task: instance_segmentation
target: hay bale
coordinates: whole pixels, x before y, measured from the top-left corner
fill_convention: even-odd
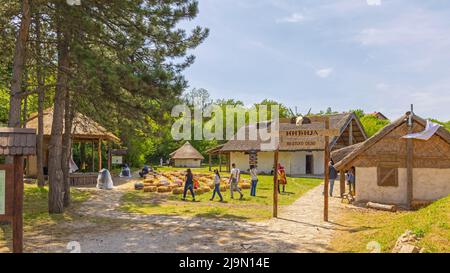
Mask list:
[[[242,183],[241,185],[240,183],[240,188],[243,189],[250,189],[251,188],[251,184],[249,183]]]
[[[146,187],[145,186],[144,184],[140,182],[136,182],[134,185],[135,190],[142,190]]]
[[[144,183],[153,184],[155,182],[154,178],[148,178],[143,180]]]
[[[144,192],[155,192],[157,191],[157,187],[155,186],[150,186],[148,187],[144,187]]]
[[[174,188],[172,191],[173,194],[176,195],[183,194],[184,189],[181,187],[176,187],[178,188]]]
[[[158,193],[164,193],[171,192],[171,191],[170,187],[162,186],[163,187],[158,187],[157,190]]]
[[[228,187],[225,185],[221,185],[220,187],[220,191],[227,191]]]
[[[203,187],[201,187],[201,188],[204,194],[205,193],[212,191],[211,190],[211,188],[207,186]]]

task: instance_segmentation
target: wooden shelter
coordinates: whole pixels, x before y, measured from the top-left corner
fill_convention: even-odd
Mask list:
[[[218,154],[223,155],[227,158],[228,169],[231,163],[235,163],[240,170],[248,170],[250,165],[256,165],[261,173],[271,174],[273,166],[274,151],[267,151],[261,150],[261,146],[265,142],[261,140],[259,130],[267,130],[270,126],[272,122],[268,121],[246,126],[240,129],[245,131],[246,140],[240,140],[234,139],[230,140],[219,149],[214,149],[210,150],[209,154],[214,155]],[[302,176],[306,175],[315,176],[323,176],[325,172],[324,161],[324,149],[325,145],[319,145],[316,147],[308,147],[302,148],[294,147],[280,147],[279,154],[280,163],[284,166],[288,175],[295,176]],[[357,116],[352,113],[328,115],[330,122],[330,129],[334,129],[339,130],[339,136],[329,138],[330,150],[336,150],[357,143],[364,142],[367,138],[365,131]],[[318,129],[324,129],[324,122],[314,122],[310,124],[301,125],[300,128],[313,130]],[[257,127],[257,140],[250,140],[249,131],[251,126]],[[292,124],[292,119],[280,119],[280,130]]]
[[[178,149],[172,153],[170,155],[172,163],[175,167],[181,167],[196,168],[201,167],[201,163],[204,158],[201,153],[196,150],[189,142],[186,142],[185,144]]]
[[[363,143],[358,144],[338,150],[331,154],[336,163],[335,168],[340,171],[342,178],[345,171],[353,167],[356,169],[356,201],[366,202],[370,201],[380,203],[402,205],[410,208],[415,203],[428,202],[450,195],[450,132],[442,127],[428,140],[406,139],[401,137],[411,133],[421,132],[425,129],[427,121],[415,115],[412,116],[413,127],[408,127],[408,121],[409,113],[387,126],[378,133]]]
[[[95,184],[97,173],[95,172],[103,168],[102,162],[103,154],[102,142],[106,142],[108,147],[106,150],[109,151],[112,143],[120,143],[120,139],[90,118],[80,113],[75,113],[72,129],[72,140],[73,144],[78,143],[90,144],[92,148],[92,165],[88,167],[93,173],[77,174],[72,175],[73,184]],[[53,109],[50,108],[44,111],[44,146],[44,169],[48,168],[48,147],[50,139],[53,119]],[[27,158],[26,175],[32,177],[37,176],[37,160],[36,156],[30,156]],[[37,130],[38,126],[38,114],[33,114],[30,119],[28,119],[26,126]],[[110,170],[110,155],[108,151],[108,159],[107,161],[108,167]],[[94,161],[95,155],[97,158],[97,167]]]

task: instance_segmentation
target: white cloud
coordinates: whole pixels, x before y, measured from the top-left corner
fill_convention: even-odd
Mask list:
[[[367,4],[370,6],[380,6],[382,4],[381,1],[382,0],[366,0]]]
[[[333,68],[322,68],[324,69],[320,69],[316,71],[316,75],[321,78],[328,78],[332,73],[333,72]]]
[[[303,14],[299,13],[294,13],[290,15],[290,16],[278,19],[277,18],[277,23],[298,23],[302,22],[306,20],[306,18]]]

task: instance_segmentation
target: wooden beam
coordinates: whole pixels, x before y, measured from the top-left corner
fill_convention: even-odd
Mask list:
[[[278,217],[278,169],[279,153],[279,149],[277,149],[274,153],[274,182],[273,201],[273,217],[276,218]]]
[[[407,158],[406,162],[407,168],[407,204],[410,209],[413,199],[413,170],[414,152],[413,154],[414,144],[413,139],[407,139]],[[411,132],[412,134],[412,129]]]
[[[13,253],[23,253],[23,196],[24,192],[23,173],[23,156],[14,156],[14,210],[13,215],[14,213],[13,220]]]
[[[353,145],[354,144],[353,133],[353,120],[352,120],[349,125],[349,145]]]
[[[219,172],[222,172],[222,153],[219,152]]]
[[[107,158],[108,156],[107,162],[108,166],[108,170],[111,170],[112,161],[111,156],[111,143],[109,140],[107,143]]]
[[[91,142],[92,149],[91,153],[92,151],[92,172],[95,172],[95,162],[94,158],[95,160],[94,154],[95,156],[95,143],[93,139]]]
[[[325,138],[325,160],[324,164],[325,168],[324,195],[324,212],[323,210],[324,217],[324,221],[328,222],[328,216],[329,196],[329,192],[328,194],[329,188],[329,169],[330,155],[329,138],[327,135]],[[330,121],[328,116],[325,120],[325,129],[329,129],[330,125]]]

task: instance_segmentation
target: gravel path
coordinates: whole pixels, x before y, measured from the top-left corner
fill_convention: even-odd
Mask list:
[[[334,231],[341,227],[332,221],[337,215],[341,206],[338,198],[330,198],[330,223],[323,222],[322,210],[323,206],[322,186],[316,187],[304,195],[291,205],[282,207],[278,218],[262,222],[249,222],[236,220],[154,215],[130,214],[118,210],[120,198],[130,186],[131,182],[111,191],[97,191],[90,200],[84,203],[77,213],[86,216],[94,216],[114,220],[110,222],[100,223],[96,226],[87,226],[88,232],[80,232],[69,236],[71,240],[79,242],[82,252],[214,252],[320,252],[329,251],[328,246]]]

